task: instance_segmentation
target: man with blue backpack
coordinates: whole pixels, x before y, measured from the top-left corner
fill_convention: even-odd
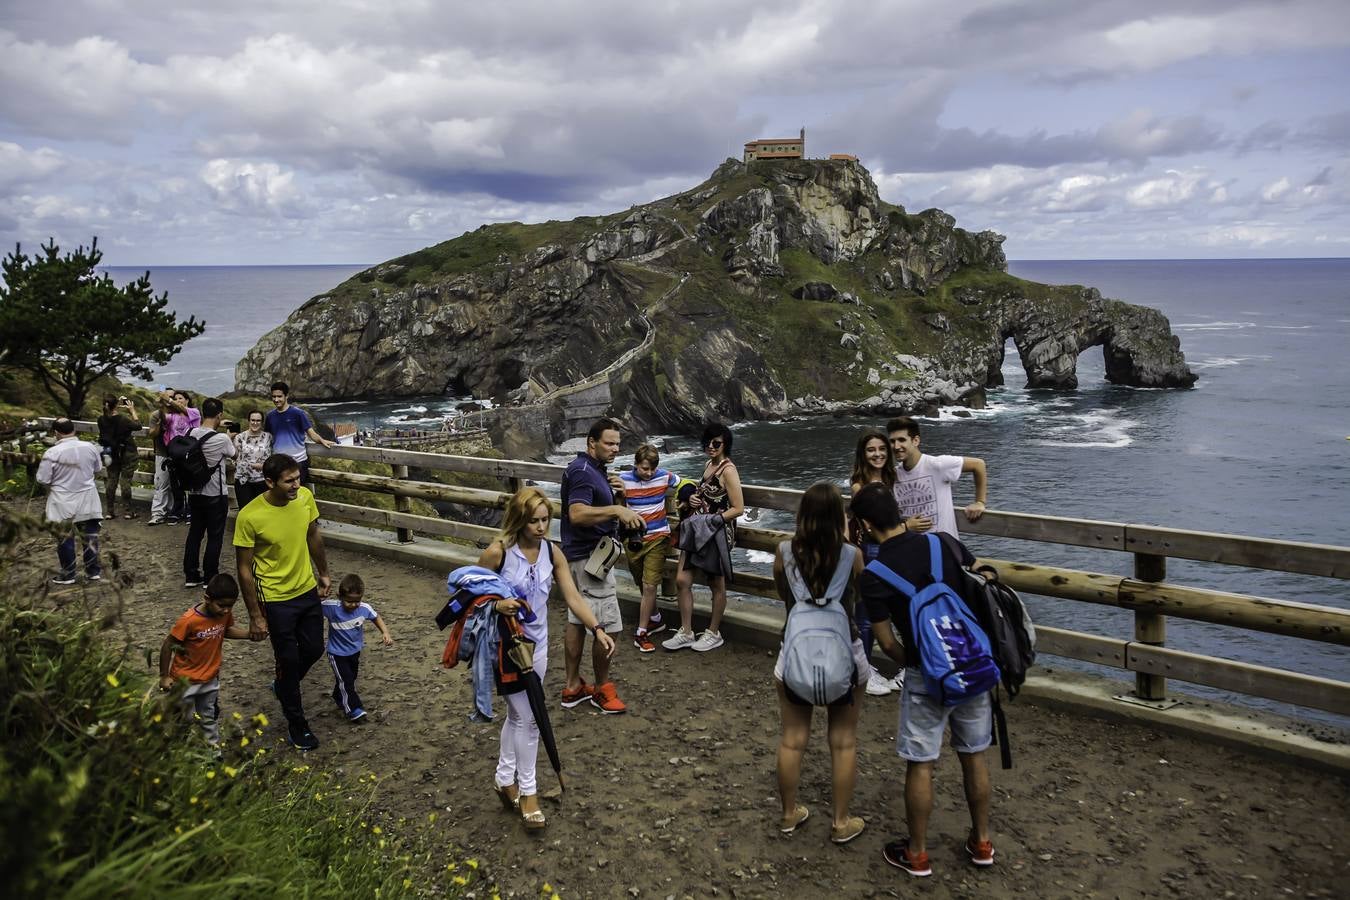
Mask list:
[[[990,780],[984,752],[992,743],[993,724],[991,694],[1000,679],[988,639],[958,592],[963,562],[949,544],[933,535],[908,532],[893,494],[880,482],[866,485],[853,498],[849,511],[880,545],[879,553],[860,578],[860,593],[872,616],[874,636],[884,652],[906,669],[900,707],[897,753],[907,761],[905,796],[908,839],[888,843],[882,852],[887,862],[916,876],[931,876],[926,832],[933,803],[933,767],[939,756],[945,728],[951,727],[951,742],[961,764],[972,826],[964,846],[973,866],[992,866],[994,853],[989,832]]]

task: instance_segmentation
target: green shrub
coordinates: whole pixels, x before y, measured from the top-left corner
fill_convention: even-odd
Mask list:
[[[0,740],[0,868],[10,886],[6,897],[73,898],[199,896],[403,897],[424,895],[434,889],[427,872],[444,872],[443,857],[434,863],[407,829],[374,816],[368,808],[377,776],[352,776],[344,783],[264,747],[266,715],[228,717],[222,722],[223,748],[217,755],[181,717],[173,694],[161,694],[146,667],[104,632],[117,613],[80,597],[63,605],[5,579],[0,592]],[[0,560],[7,560],[27,527],[0,507]],[[461,870],[475,876],[476,862]],[[451,881],[452,897],[462,887]]]

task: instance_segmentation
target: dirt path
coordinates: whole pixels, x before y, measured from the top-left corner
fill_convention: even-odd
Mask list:
[[[605,717],[586,708],[551,710],[570,786],[560,803],[545,803],[549,828],[533,836],[502,810],[490,789],[498,744],[498,724],[470,724],[469,673],[438,667],[443,639],[430,620],[444,597],[444,574],[332,551],[333,574],[357,571],[398,641],[392,649],[368,643],[359,681],[372,721],[351,727],[325,698],[331,684],[326,666],[315,666],[304,687],[312,725],[323,746],[304,760],[351,778],[371,771],[380,777],[375,805],[410,822],[451,858],[476,857],[506,896],[537,897],[546,881],[566,897],[745,897],[890,896],[1173,897],[1339,896],[1350,866],[1344,843],[1350,796],[1345,782],[1210,745],[1016,704],[1009,712],[1017,768],[993,772],[995,868],[975,871],[960,852],[966,826],[959,769],[950,755],[939,764],[931,843],[934,877],[920,881],[887,866],[879,855],[883,842],[903,834],[903,766],[893,752],[896,698],[867,698],[860,726],[859,775],[854,811],[867,819],[868,831],[845,848],[828,843],[829,769],[821,715],[806,759],[801,794],[813,817],[793,836],[779,836],[774,764],[779,719],[770,680],[773,659],[762,650],[730,645],[710,654],[640,654],[621,642],[614,672],[629,715]],[[128,585],[125,630],[136,650],[156,649],[174,618],[195,599],[178,570],[184,527],[145,527],[142,520],[108,522],[104,552],[116,553]],[[227,643],[221,702],[226,713],[264,711],[272,718],[268,739],[280,743],[279,711],[267,688],[273,661],[267,644]],[[548,693],[560,691],[562,663],[560,616],[554,608]],[[55,562],[53,549],[37,543],[15,576],[28,581]],[[541,790],[557,786],[541,751]]]

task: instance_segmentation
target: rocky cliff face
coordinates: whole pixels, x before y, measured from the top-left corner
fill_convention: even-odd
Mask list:
[[[251,350],[235,369],[238,388],[259,391],[279,377],[305,398],[396,397],[458,392],[562,404],[571,384],[610,391],[612,411],[642,430],[694,428],[709,416],[740,420],[814,409],[911,410],[936,403],[978,402],[984,388],[998,384],[1006,340],[1015,341],[1032,385],[1073,389],[1077,355],[1091,346],[1103,346],[1108,380],[1140,386],[1183,387],[1195,382],[1165,317],[1153,310],[1104,299],[1092,288],[1039,286],[1007,275],[1000,234],[966,232],[940,209],[913,214],[881,200],[867,170],[851,161],[801,160],[740,163],[729,159],[704,185],[621,214],[559,223],[494,225],[368,270],[307,303]]]

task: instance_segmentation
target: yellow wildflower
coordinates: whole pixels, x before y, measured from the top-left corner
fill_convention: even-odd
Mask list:
[[[120,686],[120,682],[115,673],[110,672],[106,676],[107,683],[115,688]]]
[[[209,770],[205,773],[205,777],[209,780],[210,779],[214,779],[216,774],[214,770]]]
[[[228,766],[223,766],[223,770],[228,777],[233,778],[238,774],[238,770],[232,767]]]

